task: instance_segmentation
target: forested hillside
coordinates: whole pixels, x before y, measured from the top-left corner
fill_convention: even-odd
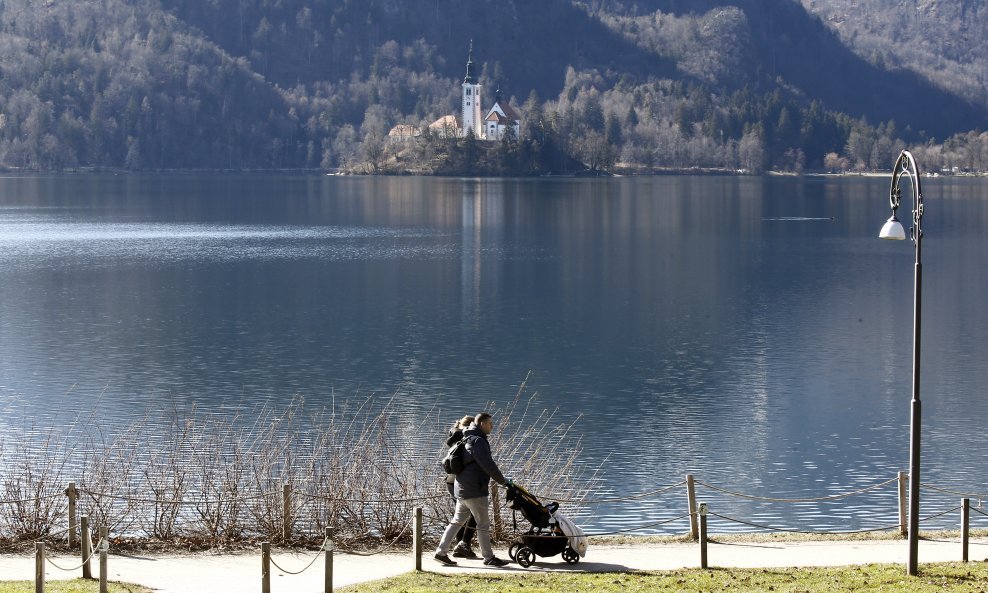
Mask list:
[[[171,16],[154,8],[154,2],[131,3],[120,0],[64,2],[38,2],[30,0],[4,0],[0,9],[0,158],[5,166],[52,169],[82,165],[142,167],[269,166],[284,162],[271,139],[289,143],[295,127],[283,100],[274,88],[253,72],[246,60],[233,58]]]
[[[988,105],[988,4],[982,0],[925,0],[921,2],[902,0],[802,0],[803,6],[820,17],[857,53],[881,69],[907,69],[917,72],[938,86],[981,106]]]
[[[867,118],[874,122],[893,120],[941,138],[973,124],[984,128],[986,101],[976,107],[965,98],[953,95],[913,71],[867,60],[856,54],[816,16],[808,12],[798,1],[788,0],[612,0],[608,4],[613,15],[646,13],[636,18],[608,18],[604,9],[599,14],[639,42],[658,52],[675,45],[670,38],[680,31],[677,37],[690,39],[689,31],[697,31],[691,42],[685,42],[679,63],[691,64],[689,56],[711,54],[734,57],[726,64],[713,58],[697,63],[689,73],[695,75],[713,70],[720,78],[735,72],[734,77],[790,89],[806,97],[822,101],[828,108]],[[832,0],[859,7],[849,21],[863,23],[884,22],[888,17],[886,9],[878,4],[902,4],[890,12],[913,13],[904,5],[916,3],[870,0],[875,6],[867,12],[859,8],[868,1]],[[916,27],[905,22],[903,29],[915,31]]]
[[[887,0],[541,0],[536,4],[510,0],[81,0],[70,2],[1,0],[0,5],[0,167],[47,170],[71,167],[172,168],[330,168],[490,174],[534,174],[579,168],[640,170],[703,167],[740,170],[883,167],[905,143],[924,149],[938,165],[961,162],[964,168],[977,168],[970,155],[988,139],[970,131],[988,128],[988,105],[982,80],[986,70],[965,74],[964,65],[982,65],[986,24],[956,26],[984,14],[982,2],[921,2],[918,20],[900,15],[907,3]],[[523,115],[522,134],[496,146],[435,137],[423,126],[441,115],[458,112],[461,81],[471,40],[487,103],[499,87]],[[414,142],[397,145],[388,139],[388,129],[401,122],[425,130]],[[953,38],[938,45],[930,28]],[[908,50],[887,41],[909,38]]]

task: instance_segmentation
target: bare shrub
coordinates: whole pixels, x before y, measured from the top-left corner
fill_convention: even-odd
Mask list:
[[[141,464],[143,481],[152,497],[151,510],[142,522],[142,531],[148,536],[162,540],[170,540],[178,535],[179,519],[191,480],[188,462],[192,448],[192,435],[198,432],[194,414],[187,418],[179,418],[176,413],[172,419],[162,447],[152,449],[147,459]]]
[[[286,543],[316,543],[330,526],[340,547],[405,544],[411,540],[410,520],[415,507],[425,507],[429,531],[435,536],[453,510],[438,464],[446,423],[438,406],[410,415],[394,394],[389,400],[369,397],[309,413],[299,398],[277,411],[265,406],[226,414],[199,410],[154,412],[126,427],[103,426],[93,417],[68,429],[59,441],[52,434],[42,442],[20,441],[17,450],[0,450],[4,466],[2,497],[16,502],[0,505],[0,538],[27,540],[51,535],[65,520],[64,481],[74,478],[81,492],[79,515],[89,515],[92,527],[106,526],[112,534],[140,541],[182,542],[183,546],[227,546],[260,538]],[[491,438],[496,460],[506,472],[535,492],[577,500],[593,488],[593,480],[586,481],[574,461],[580,455],[579,439],[573,436],[573,422],[559,419],[556,412],[538,409],[535,396],[526,397],[524,381],[512,401],[502,408],[487,406],[498,418],[499,431]],[[496,537],[506,537],[509,513],[495,488],[492,492]],[[289,539],[285,539],[282,486],[291,485]]]
[[[198,487],[191,489],[187,496],[193,511],[188,531],[198,536],[204,545],[214,546],[232,543],[244,538],[246,531],[243,514],[247,503],[242,498],[252,491],[244,484],[249,471],[248,456],[244,448],[247,441],[246,429],[237,427],[237,417],[221,419],[211,416],[199,424],[199,430],[194,431],[191,445],[189,471],[199,479]]]
[[[7,451],[0,446],[0,457],[3,461],[4,470],[0,494],[0,535],[14,541],[40,538],[57,533],[57,527],[65,514],[64,501],[60,495],[64,488],[65,457],[63,444],[54,442],[54,435],[50,432],[39,440],[18,440],[15,448],[6,455]]]
[[[80,443],[81,458],[78,469],[80,478],[76,480],[83,495],[80,500],[80,514],[89,517],[91,527],[104,526],[112,533],[131,533],[146,514],[145,506],[148,494],[138,487],[141,458],[154,444],[143,438],[147,421],[146,417],[126,427],[115,431],[104,430],[94,418],[85,424],[84,432],[76,436]]]

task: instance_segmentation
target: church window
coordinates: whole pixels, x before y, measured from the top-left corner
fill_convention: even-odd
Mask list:
[[[471,89],[467,88],[469,89],[466,89],[466,95],[471,95]]]

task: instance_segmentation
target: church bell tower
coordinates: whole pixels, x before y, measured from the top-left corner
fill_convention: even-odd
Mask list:
[[[465,137],[471,130],[476,139],[483,139],[483,125],[481,111],[481,86],[475,76],[472,55],[473,43],[471,39],[465,78],[462,84],[462,136]]]

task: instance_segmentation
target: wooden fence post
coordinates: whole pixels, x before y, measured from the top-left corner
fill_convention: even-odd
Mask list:
[[[707,504],[700,504],[698,508],[700,553],[700,566],[703,570],[708,568],[707,545]]]
[[[101,526],[99,530],[100,541],[99,542],[99,560],[100,568],[99,593],[108,593],[108,549],[109,545],[108,538],[108,530],[106,526]]]
[[[413,518],[413,543],[414,571],[422,571],[422,555],[423,521],[423,511],[422,507],[415,507]]]
[[[284,542],[290,541],[291,537],[292,523],[291,500],[291,484],[283,484],[283,538]]]
[[[90,563],[92,548],[91,534],[89,526],[89,517],[84,515],[80,518],[81,534],[80,532],[81,543],[82,575],[83,579],[92,579],[92,572]]]
[[[325,527],[325,576],[324,593],[333,593],[333,545],[334,529],[330,527]]]
[[[69,482],[65,493],[68,498],[68,544],[70,549],[74,549],[77,542],[76,532],[77,534],[77,498],[78,492],[74,482]]]
[[[961,534],[962,556],[962,562],[969,562],[969,529],[970,507],[970,498],[963,498],[961,508]]]
[[[45,544],[42,542],[36,542],[35,584],[35,593],[44,593],[45,589]]]
[[[261,589],[262,593],[271,593],[270,580],[270,542],[262,542],[261,547],[261,565],[262,578]]]
[[[690,527],[690,536],[695,542],[698,537],[698,524],[696,512],[696,501],[694,475],[688,474],[686,478],[687,491]]]
[[[908,473],[900,471],[898,474],[898,491],[899,513],[899,521],[900,533],[903,537],[907,536],[908,531],[907,518],[907,487]]]

